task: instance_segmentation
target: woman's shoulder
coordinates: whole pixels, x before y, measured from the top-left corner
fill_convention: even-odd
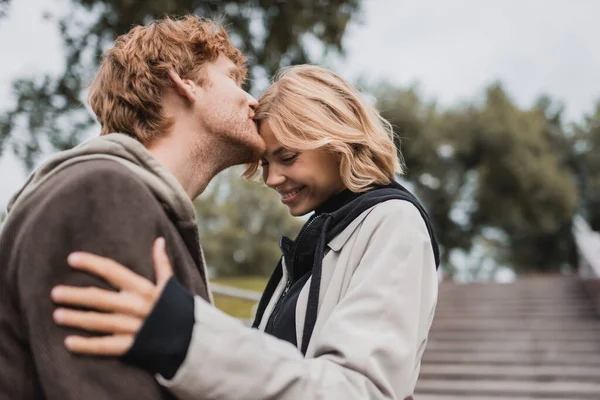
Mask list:
[[[336,250],[340,250],[351,237],[358,235],[366,240],[395,237],[401,234],[405,234],[411,231],[420,235],[425,235],[429,241],[429,237],[426,225],[418,209],[409,201],[397,199],[392,199],[377,204],[362,213],[353,221],[337,236],[328,244],[331,249]]]
[[[398,199],[393,199],[379,203],[368,210],[362,222],[368,225],[383,225],[391,227],[397,227],[402,226],[406,227],[407,224],[414,225],[418,227],[423,227],[426,231],[426,226],[423,217],[415,205],[409,201]]]
[[[403,240],[414,242],[421,241],[431,243],[431,238],[425,221],[423,216],[414,204],[406,200],[392,199],[375,205],[364,218],[355,233],[363,237],[370,242],[382,241],[386,241],[391,238],[398,239],[404,238]]]

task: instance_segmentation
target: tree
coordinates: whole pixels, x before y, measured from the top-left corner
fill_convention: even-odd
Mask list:
[[[576,210],[577,190],[571,172],[565,169],[558,154],[554,150],[548,134],[549,122],[544,112],[537,107],[530,110],[520,110],[508,97],[500,86],[496,85],[488,89],[486,100],[478,119],[480,134],[478,138],[481,160],[478,168],[481,180],[476,197],[477,209],[473,214],[473,224],[497,227],[506,233],[505,257],[519,270],[556,270],[569,261],[571,250],[570,231],[571,221]]]
[[[417,196],[426,204],[428,211],[434,222],[442,246],[441,261],[444,266],[451,269],[449,258],[451,249],[470,249],[472,225],[453,215],[452,210],[461,203],[468,202],[470,193],[464,193],[468,178],[463,161],[461,151],[462,141],[455,144],[451,134],[455,129],[448,129],[448,123],[461,130],[469,120],[468,112],[449,112],[444,115],[439,111],[435,103],[426,104],[421,101],[416,88],[406,90],[384,83],[379,85],[373,91],[377,99],[377,106],[384,117],[393,124],[398,143],[407,166],[405,178],[414,185]]]
[[[570,224],[576,208],[577,192],[572,173],[565,168],[566,160],[556,150],[556,141],[565,136],[559,123],[547,114],[548,109],[539,104],[528,110],[522,110],[513,103],[498,83],[487,88],[483,102],[441,110],[434,104],[423,104],[414,89],[405,90],[382,84],[375,92],[382,114],[392,122],[403,143],[402,147],[408,168],[406,178],[414,184],[418,195],[426,204],[434,221],[444,249],[442,261],[447,264],[452,250],[458,249],[470,251],[474,242],[484,240],[486,248],[495,250],[490,254],[500,262],[513,266],[517,271],[538,270],[556,270],[566,263],[572,262],[572,244]]]
[[[275,192],[260,183],[240,178],[240,168],[232,168],[222,173],[212,182],[206,192],[195,201],[201,240],[208,265],[214,268],[219,275],[269,275],[275,267],[281,255],[278,243],[281,236],[286,235],[294,238],[302,226],[303,220],[292,217]]]
[[[10,1],[8,0],[0,0],[0,18],[5,17],[7,14]]]
[[[348,23],[359,8],[360,0],[337,0],[331,1],[309,0],[224,0],[220,1],[190,0],[157,0],[142,2],[115,0],[71,0],[71,11],[64,15],[48,16],[58,24],[65,51],[65,66],[63,74],[20,78],[12,84],[17,103],[0,117],[0,155],[8,146],[31,170],[36,158],[44,147],[61,150],[74,146],[94,121],[90,113],[85,112],[81,100],[86,87],[96,69],[102,51],[112,43],[117,36],[129,30],[132,25],[148,22],[164,15],[194,13],[199,15],[216,17],[223,15],[235,44],[249,57],[250,77],[248,88],[259,78],[269,77],[282,66],[315,61],[310,56],[308,50],[310,40],[323,46],[324,51],[342,51],[342,38]]]

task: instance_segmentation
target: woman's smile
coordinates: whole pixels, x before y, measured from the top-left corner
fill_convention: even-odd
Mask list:
[[[287,205],[294,203],[300,196],[303,192],[303,190],[307,187],[305,186],[301,186],[291,190],[285,191],[286,192],[277,190],[280,194],[282,202]]]

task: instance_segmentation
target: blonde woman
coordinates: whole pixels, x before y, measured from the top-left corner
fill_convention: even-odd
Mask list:
[[[267,150],[259,164],[248,167],[248,177],[260,170],[266,185],[277,192],[294,217],[315,211],[295,239],[281,238],[282,256],[259,303],[253,328],[248,328],[199,297],[195,298],[173,279],[164,239],[156,239],[153,250],[157,281],[156,285],[113,261],[86,253],[73,253],[67,262],[74,268],[103,277],[119,291],[58,286],[51,292],[55,302],[89,310],[58,308],[53,316],[58,324],[109,335],[88,337],[67,336],[65,346],[76,354],[122,356],[122,360],[155,373],[158,381],[179,399],[406,399],[413,395],[437,299],[438,247],[429,217],[415,197],[393,179],[402,170],[391,127],[359,93],[333,72],[319,67],[304,65],[285,69],[262,96],[255,117]]]

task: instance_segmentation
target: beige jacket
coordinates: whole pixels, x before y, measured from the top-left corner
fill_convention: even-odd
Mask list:
[[[435,263],[430,238],[425,224],[417,209],[411,203],[401,200],[390,200],[373,207],[362,214],[328,244],[329,250],[323,261],[318,317],[305,358],[295,346],[254,329],[250,329],[216,309],[200,298],[196,298],[194,331],[186,359],[171,381],[158,376],[158,381],[181,400],[218,399],[362,399],[403,399],[413,394],[437,299],[438,287]],[[310,279],[299,296],[297,307],[297,342],[302,343],[301,337]],[[284,276],[258,327],[263,329],[286,282],[285,269]]]

